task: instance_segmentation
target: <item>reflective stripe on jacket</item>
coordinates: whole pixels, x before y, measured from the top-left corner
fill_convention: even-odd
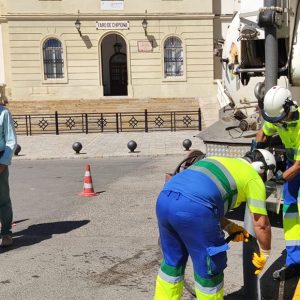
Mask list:
[[[206,158],[197,162],[190,167],[190,169],[198,170],[208,175],[216,184],[219,188],[224,200],[224,211],[225,213],[230,209],[237,207],[242,203],[246,201],[251,212],[265,215],[267,214],[266,207],[266,191],[265,186],[261,178],[252,166],[244,159],[224,157],[214,157],[216,156]]]

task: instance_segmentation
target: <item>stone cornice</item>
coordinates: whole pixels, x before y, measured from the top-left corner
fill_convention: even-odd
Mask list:
[[[8,14],[0,16],[0,22],[15,21],[63,21],[76,20],[78,16],[77,14],[23,14]],[[183,13],[173,14],[159,13],[155,14],[155,13],[150,14],[148,13],[146,17],[148,21],[149,20],[159,20],[193,20],[214,19],[216,15],[212,14],[199,14]],[[94,21],[105,20],[140,20],[145,18],[145,14],[128,14],[124,13],[104,14],[88,14],[80,13],[80,20],[90,20]]]

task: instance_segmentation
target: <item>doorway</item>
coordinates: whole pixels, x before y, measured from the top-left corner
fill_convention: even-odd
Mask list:
[[[110,83],[111,95],[127,95],[127,59],[125,54],[123,53],[115,53],[110,59],[110,64],[109,62],[110,68]]]
[[[110,34],[104,38],[101,44],[102,71],[102,79],[104,92],[104,96],[128,96],[128,91],[127,87],[128,83],[127,68],[127,61],[126,42],[120,35],[116,34]]]

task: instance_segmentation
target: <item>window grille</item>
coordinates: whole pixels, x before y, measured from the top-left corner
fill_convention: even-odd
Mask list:
[[[164,48],[164,73],[165,77],[174,77],[183,76],[183,52],[182,43],[180,39],[176,37],[170,37],[165,41]]]
[[[59,40],[52,38],[47,40],[46,40],[43,46],[43,51],[44,73],[44,78],[45,80],[50,79],[60,79],[64,78],[64,66],[63,51],[62,44]]]

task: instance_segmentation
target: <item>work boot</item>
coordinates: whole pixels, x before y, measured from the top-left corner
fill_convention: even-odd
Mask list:
[[[282,281],[290,279],[294,277],[299,277],[300,275],[300,265],[292,265],[290,266],[285,266],[280,269],[275,271],[273,274],[273,278],[278,280]]]
[[[11,235],[4,235],[3,234],[2,239],[1,247],[7,247],[12,246],[13,242],[13,239]]]

